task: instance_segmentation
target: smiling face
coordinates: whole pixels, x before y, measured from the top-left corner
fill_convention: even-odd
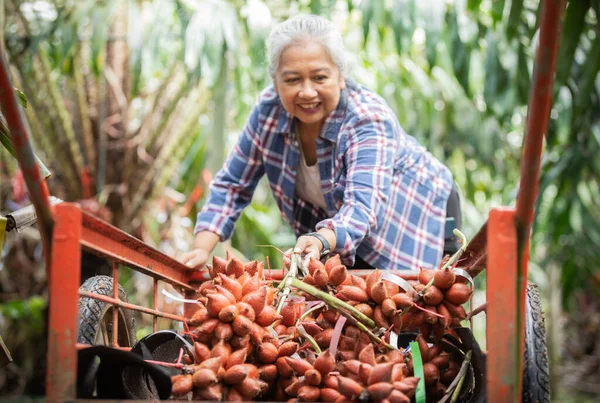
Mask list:
[[[337,107],[340,97],[341,90],[345,88],[345,81],[341,76],[338,68],[322,45],[317,42],[306,42],[299,44],[295,44],[282,51],[275,79],[275,88],[287,112],[298,119],[301,128],[307,129],[312,133],[318,134],[327,116]]]

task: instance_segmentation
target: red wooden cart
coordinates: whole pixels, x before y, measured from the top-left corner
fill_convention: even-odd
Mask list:
[[[171,284],[184,295],[193,298],[198,284],[205,279],[203,273],[190,271],[180,263],[118,229],[82,211],[78,204],[62,203],[51,208],[48,201],[48,191],[34,162],[32,150],[17,104],[4,60],[0,56],[0,102],[9,127],[21,169],[24,173],[31,198],[35,206],[43,241],[48,271],[49,293],[49,328],[47,362],[46,394],[49,401],[75,400],[76,394],[78,350],[86,346],[76,344],[79,296],[94,298],[124,309],[136,310],[154,316],[155,331],[157,316],[183,322],[192,315],[192,305],[186,303],[183,317],[159,311],[156,306],[158,281]],[[565,8],[565,0],[545,0],[542,7],[539,46],[536,54],[527,121],[527,129],[521,165],[521,182],[516,208],[508,207],[492,209],[487,222],[470,243],[466,253],[466,261],[461,265],[474,277],[487,268],[487,400],[495,402],[515,402],[521,400],[524,345],[524,324],[529,236],[537,193],[543,138],[547,129],[550,110],[561,17]],[[118,298],[118,287],[113,287],[113,296],[101,295],[80,290],[80,259],[82,249],[105,258],[113,264],[113,284],[118,284],[118,264],[124,265],[151,277],[154,283],[154,306],[150,308],[125,302]],[[118,309],[113,309],[112,347],[117,347]]]

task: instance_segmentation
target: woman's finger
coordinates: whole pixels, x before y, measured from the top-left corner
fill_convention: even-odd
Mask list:
[[[313,241],[312,237],[306,236],[302,236],[300,237],[299,237],[293,250],[293,253],[299,253],[297,254],[307,253],[309,252],[308,248],[309,248],[313,245],[315,240],[318,241],[316,238]]]
[[[178,261],[184,264],[186,264],[194,255],[194,251],[189,251],[191,252],[186,252],[181,255],[177,258]]]
[[[191,268],[200,268],[204,266],[208,258],[208,254],[204,251],[200,249],[195,249],[185,253],[180,256],[178,260],[183,264]]]
[[[192,258],[185,263],[186,265],[187,266],[194,269],[199,268],[203,265],[201,261],[197,257],[193,257],[195,258]]]
[[[310,254],[306,254],[304,259],[303,262],[303,266],[307,268],[308,268],[311,259],[314,260],[319,260],[318,257],[319,254],[317,253],[308,253]]]

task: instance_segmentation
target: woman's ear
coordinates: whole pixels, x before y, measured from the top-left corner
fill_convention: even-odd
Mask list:
[[[346,83],[344,78],[342,78],[344,77],[340,78],[340,90],[342,90],[346,88]]]

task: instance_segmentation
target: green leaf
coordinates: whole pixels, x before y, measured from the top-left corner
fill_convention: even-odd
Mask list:
[[[416,403],[425,403],[426,401],[425,381],[424,374],[423,362],[421,354],[419,347],[418,342],[414,341],[409,343],[410,345],[412,356],[414,372],[415,377],[419,378],[416,391],[415,396]]]
[[[433,96],[433,87],[430,79],[426,72],[422,68],[416,64],[411,60],[407,58],[402,58],[401,66],[405,69],[408,74],[408,77],[410,77],[410,82],[425,99],[429,98]]]
[[[457,15],[455,7],[450,7],[446,15],[446,27],[447,32],[446,39],[449,43],[448,47],[450,51],[453,68],[456,77],[458,81],[464,89],[466,93],[469,93],[469,76],[471,61],[471,52],[469,46],[463,43],[459,34],[459,29]]]
[[[398,54],[402,54],[404,49],[410,47],[411,40],[415,27],[415,17],[416,9],[414,0],[395,0],[390,11],[390,15],[392,28],[394,34],[394,38]]]
[[[363,44],[366,44],[368,37],[370,29],[370,25],[374,12],[374,1],[368,1],[364,2],[361,2],[360,7],[362,14],[363,41]]]
[[[494,25],[495,26],[498,22],[502,21],[503,13],[504,12],[505,0],[493,0],[492,5],[491,13]]]
[[[441,34],[443,30],[444,18],[446,11],[446,5],[444,0],[422,0],[418,3],[419,7],[419,15],[424,23],[424,27],[426,34],[426,54],[430,69],[435,64],[437,51],[437,45],[441,37]]]
[[[507,27],[507,36],[509,40],[515,38],[518,32],[518,28],[521,22],[521,16],[523,9],[523,0],[512,0],[511,3]]]
[[[585,27],[585,17],[590,7],[590,0],[580,0],[576,1],[569,1],[561,35],[561,41],[559,45],[559,53],[556,74],[556,81],[559,86],[564,84],[569,75],[574,58],[575,52],[580,41],[581,35]]]
[[[486,36],[487,50],[485,60],[485,76],[484,97],[485,101],[488,105],[492,105],[496,97],[500,72],[501,67],[499,60],[498,43],[496,34],[490,30]]]
[[[529,94],[531,85],[528,65],[527,62],[528,59],[525,53],[525,47],[520,44],[518,52],[518,62],[516,78],[516,82],[519,98],[519,102],[522,104],[527,104],[529,99]]]
[[[481,0],[467,0],[467,9],[471,12],[475,13],[479,11],[479,8],[481,4]]]
[[[569,220],[571,227],[574,232],[578,233],[582,232],[583,227],[582,218],[582,214],[581,203],[577,199],[573,198],[570,206],[569,215]]]
[[[105,2],[103,3],[98,3],[98,6],[93,9],[90,19],[92,30],[90,41],[90,45],[92,53],[92,68],[95,75],[99,76],[103,73],[106,56],[106,47],[109,29],[109,24],[106,22],[111,20],[115,10],[114,2]]]
[[[310,7],[311,13],[316,15],[320,15],[323,8],[321,1],[322,0],[311,0],[310,3]]]
[[[9,136],[8,128],[5,125],[1,118],[0,120],[0,142],[4,147],[15,159],[17,158],[15,149]],[[34,158],[38,167],[40,171],[40,176],[44,179],[48,179],[51,175],[51,173],[45,165],[34,152]],[[0,117],[2,117],[1,113]]]
[[[596,79],[600,71],[600,51],[600,35],[596,35],[591,48],[587,54],[587,58],[581,72],[582,80],[580,81],[578,95],[577,93],[576,109],[578,112],[587,110],[590,103],[590,97],[593,92]]]
[[[27,108],[28,104],[27,99],[24,93],[18,89],[16,88],[14,88],[15,91],[20,104],[23,108]]]

